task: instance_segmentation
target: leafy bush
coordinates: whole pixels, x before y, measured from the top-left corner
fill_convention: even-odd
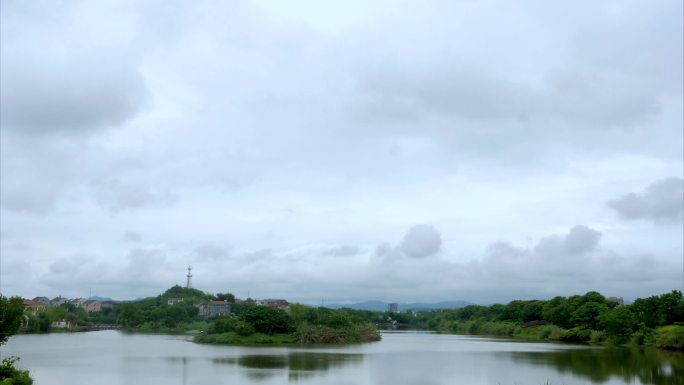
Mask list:
[[[653,346],[666,349],[673,350],[684,350],[684,326],[674,325],[669,325],[671,326],[666,326],[656,329],[655,339]]]
[[[0,365],[0,385],[29,385],[33,384],[33,381],[29,375],[28,371],[24,371],[16,369],[13,365],[19,359],[15,357],[8,357],[3,359]]]
[[[604,331],[600,331],[592,330],[590,334],[590,337],[589,342],[593,344],[598,344],[602,342],[606,339],[606,334]]]

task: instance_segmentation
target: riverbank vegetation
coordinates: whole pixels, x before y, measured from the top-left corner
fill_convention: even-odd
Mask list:
[[[17,297],[8,298],[0,295],[0,346],[4,344],[10,336],[16,334],[19,329],[24,318],[23,298]],[[20,359],[16,357],[5,357],[0,363],[0,385],[30,385],[34,382],[27,371],[17,369],[13,364]]]
[[[620,305],[597,292],[589,292],[583,295],[576,295],[569,297],[556,297],[550,300],[512,301],[506,305],[498,304],[487,306],[470,305],[460,309],[435,311],[429,322],[429,328],[433,330],[464,334],[498,335],[516,337],[531,340],[538,340],[615,345],[624,344],[643,345],[675,350],[684,350],[684,300],[680,291],[673,291],[668,293],[643,299],[637,299],[630,305]]]
[[[65,319],[79,327],[95,324],[115,324],[128,331],[150,333],[176,333],[197,332],[197,342],[256,345],[300,343],[305,344],[355,343],[380,339],[377,329],[399,329],[428,330],[452,333],[503,336],[528,340],[617,345],[650,346],[673,350],[684,350],[684,300],[680,291],[635,300],[632,304],[623,305],[594,291],[568,297],[557,297],[547,300],[515,300],[508,303],[488,306],[472,305],[456,309],[395,312],[377,312],[364,310],[338,309],[291,304],[287,310],[258,305],[252,300],[239,301],[230,293],[212,295],[195,289],[174,286],[159,296],[116,304],[113,308],[92,314],[68,304],[35,314],[28,314],[27,332],[47,332],[53,319]],[[230,303],[231,316],[212,318],[200,315],[196,303],[222,299]],[[183,297],[182,301],[176,303],[168,300]]]

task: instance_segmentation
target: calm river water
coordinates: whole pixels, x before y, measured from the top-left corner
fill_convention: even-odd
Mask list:
[[[133,385],[282,384],[290,382],[304,384],[388,384],[392,385],[483,384],[540,385],[548,382],[555,385],[588,384],[684,384],[684,354],[649,350],[608,349],[541,343],[527,343],[476,337],[408,332],[383,334],[382,342],[360,345],[313,348],[283,347],[256,348],[250,347],[199,345],[184,336],[126,334],[114,330],[87,333],[13,336],[1,350],[2,357],[14,355],[22,358],[18,366],[30,370],[36,385],[69,385],[88,384],[111,385]]]

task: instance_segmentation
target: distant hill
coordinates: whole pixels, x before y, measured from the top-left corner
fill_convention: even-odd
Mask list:
[[[399,303],[399,311],[418,310],[446,309],[462,307],[473,304],[470,302],[458,300],[454,301],[447,301],[432,303]],[[344,307],[359,310],[382,311],[387,311],[389,303],[376,300],[370,300],[357,303],[349,304],[325,304],[326,307],[336,309]]]

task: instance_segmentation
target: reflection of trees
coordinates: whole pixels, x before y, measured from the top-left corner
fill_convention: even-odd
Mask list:
[[[600,383],[607,382],[611,377],[622,378],[625,382],[630,383],[637,379],[643,384],[672,385],[681,384],[681,380],[684,376],[684,354],[659,350],[616,348],[608,348],[604,349],[574,349],[551,352],[515,352],[510,354],[514,361],[522,361],[526,363],[555,367],[561,373],[568,373],[589,379],[594,382]]]
[[[315,372],[325,372],[333,368],[337,368],[353,364],[359,364],[364,356],[360,354],[351,354],[308,352],[299,352],[285,355],[248,355],[235,358],[217,358],[212,361],[216,364],[240,365],[239,366],[247,369],[245,373],[250,379],[261,380],[277,375],[282,370],[289,369],[288,377],[290,381],[297,381],[302,379],[311,377]]]

